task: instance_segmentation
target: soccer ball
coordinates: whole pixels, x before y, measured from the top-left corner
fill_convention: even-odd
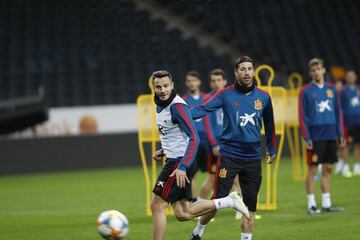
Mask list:
[[[125,215],[115,210],[109,210],[102,213],[101,213],[97,220],[97,227],[98,231],[102,237],[108,240],[116,240],[121,239],[127,235],[129,230],[128,227],[128,220]]]

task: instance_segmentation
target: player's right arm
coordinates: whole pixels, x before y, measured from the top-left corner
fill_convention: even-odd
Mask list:
[[[221,90],[217,92],[206,101],[206,102],[191,110],[191,114],[193,119],[197,119],[201,118],[209,113],[214,111],[219,108],[222,107],[223,103],[224,95],[224,90]]]
[[[312,142],[309,133],[308,124],[308,120],[309,120],[307,111],[308,107],[308,103],[306,97],[304,93],[304,88],[302,88],[299,94],[298,101],[298,113],[299,117],[300,129],[302,136],[304,139],[306,143],[306,145],[308,149],[312,149]]]

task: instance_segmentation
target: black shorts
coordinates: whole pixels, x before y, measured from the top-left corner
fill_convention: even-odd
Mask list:
[[[349,127],[348,130],[349,136],[352,140],[353,141],[349,141],[355,143],[360,143],[360,126],[351,126],[353,127]]]
[[[217,157],[211,153],[209,153],[207,157],[207,172],[211,174],[215,174],[217,162],[219,158],[220,157]]]
[[[226,197],[229,193],[232,187],[235,178],[238,173],[239,177],[239,180],[244,203],[248,207],[249,211],[254,212],[256,211],[258,193],[260,188],[262,179],[261,160],[247,160],[224,157],[221,157],[218,161],[215,176],[215,190],[212,198],[219,198]]]
[[[335,140],[329,140],[327,141],[313,141],[313,149],[311,150],[307,150],[307,161],[308,165],[316,165],[325,163],[329,163],[332,164],[337,162],[338,160],[337,152],[338,148],[337,144]]]
[[[164,200],[172,204],[183,199],[190,200],[192,199],[191,181],[194,174],[195,164],[192,164],[191,167],[186,170],[188,179],[190,180],[190,183],[186,183],[185,188],[181,188],[177,186],[176,181],[176,176],[169,177],[172,173],[178,166],[179,162],[169,161],[164,166],[158,177],[157,181],[153,189],[153,193],[159,196]]]
[[[195,165],[196,163],[195,172],[199,171],[204,172],[208,171],[207,170],[207,161],[209,153],[208,147],[206,142],[202,143],[201,141],[199,145],[199,146],[195,159]]]

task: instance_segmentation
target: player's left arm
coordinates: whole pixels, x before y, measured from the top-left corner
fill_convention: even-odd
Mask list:
[[[263,111],[263,118],[265,130],[267,149],[267,154],[266,158],[268,163],[272,163],[274,160],[276,156],[276,138],[275,125],[273,112],[273,108],[271,98],[269,95],[268,101]]]
[[[336,127],[337,135],[339,139],[340,143],[341,148],[342,147],[346,145],[346,142],[344,136],[344,129],[343,116],[341,106],[340,96],[339,92],[334,89],[335,92],[334,97],[334,108],[336,120]]]
[[[177,183],[178,187],[185,187],[185,181],[190,182],[186,175],[186,169],[190,167],[194,160],[199,146],[200,139],[193,120],[188,106],[180,103],[176,103],[171,106],[170,109],[173,120],[173,122],[179,124],[179,126],[185,133],[189,137],[189,141],[184,155],[177,168],[171,175],[172,176],[176,175]]]

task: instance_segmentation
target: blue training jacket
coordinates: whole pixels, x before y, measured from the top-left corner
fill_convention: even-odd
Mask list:
[[[349,127],[354,126],[359,126],[360,124],[360,87],[357,85],[353,86],[349,86],[345,87],[341,93],[341,104],[344,118],[344,122],[345,126]]]
[[[247,94],[241,92],[236,89],[234,84],[222,90],[218,91],[205,103],[196,108],[191,110],[192,117],[195,119],[200,118],[220,108],[223,108],[223,131],[220,143],[220,155],[223,157],[231,157],[243,160],[257,160],[261,159],[260,145],[261,139],[261,132],[262,122],[264,121],[267,145],[267,150],[270,155],[275,155],[276,151],[276,139],[272,103],[269,94],[258,88]]]
[[[325,83],[323,87],[320,87],[314,83],[309,83],[303,86],[299,94],[298,108],[299,112],[299,118],[301,133],[305,141],[315,141],[334,140],[338,137],[343,137],[343,122],[339,98],[335,87],[329,83]]]

